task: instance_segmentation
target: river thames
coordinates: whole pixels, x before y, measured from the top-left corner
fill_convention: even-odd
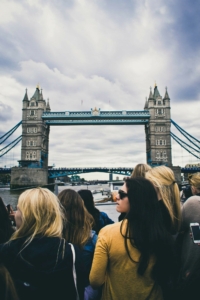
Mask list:
[[[17,203],[19,196],[23,191],[20,190],[16,191],[12,191],[8,188],[0,188],[0,196],[3,200],[6,205],[10,203],[14,210],[16,210]],[[113,221],[117,222],[119,214],[116,210],[116,204],[112,202],[109,202],[105,203],[97,203],[95,204],[98,209],[108,214],[108,215]],[[68,189],[68,188],[72,189],[76,191],[83,189],[87,189],[87,186],[83,185],[78,185],[80,186],[58,186],[58,193],[64,189]],[[92,191],[96,190],[107,189],[109,188],[108,184],[103,184],[101,185],[90,185],[89,184],[88,189]],[[99,200],[101,200],[107,196],[102,196],[102,193],[97,193],[92,196],[94,196],[94,200],[95,202]]]

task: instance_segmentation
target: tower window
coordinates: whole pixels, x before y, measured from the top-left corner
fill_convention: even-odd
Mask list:
[[[29,139],[26,143],[27,146],[36,146],[36,141],[31,141],[33,140],[30,141]]]
[[[37,127],[28,127],[27,129],[27,133],[37,133]]]
[[[156,109],[156,113],[159,115],[165,114],[164,113],[164,109],[158,108],[160,109]]]
[[[33,116],[35,115],[35,110],[30,110],[30,115]]]
[[[156,145],[166,145],[166,140],[161,139],[157,139],[159,140],[156,140]]]
[[[158,104],[158,105],[162,105],[162,103],[159,99]]]
[[[35,103],[33,102],[31,102],[31,106],[35,106]]]

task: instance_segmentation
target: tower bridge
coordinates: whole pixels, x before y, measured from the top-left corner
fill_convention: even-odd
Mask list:
[[[22,135],[8,145],[1,149],[0,158],[9,151],[21,140],[21,158],[19,162],[19,167],[12,168],[11,173],[11,188],[34,185],[44,185],[48,183],[48,177],[52,178],[62,173],[68,175],[92,172],[103,172],[119,174],[129,176],[132,170],[131,168],[75,168],[77,169],[70,168],[48,169],[49,139],[50,126],[101,125],[143,125],[145,130],[146,152],[146,161],[150,166],[165,165],[173,169],[178,181],[180,181],[181,168],[172,165],[171,142],[171,137],[175,139],[182,147],[192,154],[196,148],[197,153],[196,157],[199,158],[200,149],[198,140],[190,136],[189,140],[193,139],[193,146],[191,151],[188,144],[182,141],[171,132],[171,123],[185,135],[187,133],[171,120],[171,114],[170,99],[167,88],[163,98],[160,94],[156,85],[155,85],[153,92],[150,88],[150,94],[144,105],[144,110],[136,111],[131,110],[111,111],[103,111],[99,108],[94,108],[88,111],[71,111],[67,110],[58,112],[51,112],[49,101],[43,98],[42,90],[37,86],[34,95],[29,99],[26,91],[22,103],[22,121],[0,138],[0,144],[6,140],[21,124],[22,126]],[[5,171],[0,169],[0,173]]]

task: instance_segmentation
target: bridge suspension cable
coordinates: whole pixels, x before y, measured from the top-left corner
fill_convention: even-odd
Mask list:
[[[199,143],[200,145],[200,140],[197,139],[191,135],[182,128],[175,122],[171,119],[171,122],[181,134],[187,138],[187,140],[189,140],[193,145],[199,149],[200,149],[200,146],[196,144]]]
[[[21,121],[10,130],[1,137],[0,138],[0,145],[10,137],[22,123],[22,121]]]
[[[200,151],[194,148],[185,142],[183,141],[174,134],[171,132],[170,133],[171,137],[182,147],[191,154],[197,158],[200,159],[200,156],[198,156],[192,152],[190,150],[192,149],[197,152],[200,153]]]
[[[4,156],[6,153],[7,153],[19,143],[22,139],[22,135],[20,135],[20,136],[6,146],[4,148],[0,149],[0,157]],[[8,150],[7,148],[10,146],[10,147]]]

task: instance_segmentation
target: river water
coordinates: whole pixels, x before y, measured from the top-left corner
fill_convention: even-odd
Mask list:
[[[12,191],[8,188],[0,188],[0,196],[3,200],[6,205],[10,203],[14,210],[16,210],[17,203],[19,196],[23,191],[24,190]],[[97,203],[95,204],[97,208],[101,211],[103,211],[108,214],[108,215],[113,221],[117,222],[119,214],[116,210],[116,204],[114,203],[109,202],[107,203]],[[58,186],[58,193],[64,189],[68,189],[68,188],[72,189],[76,191],[83,189],[87,189],[87,188],[92,191],[96,190],[98,191],[102,189],[107,189],[109,188],[108,184],[104,184],[100,185],[91,185],[87,186],[83,185],[77,186]],[[101,200],[107,196],[102,196],[102,193],[95,193],[97,194],[93,194],[95,202],[99,200]],[[57,192],[56,190],[55,193]]]

